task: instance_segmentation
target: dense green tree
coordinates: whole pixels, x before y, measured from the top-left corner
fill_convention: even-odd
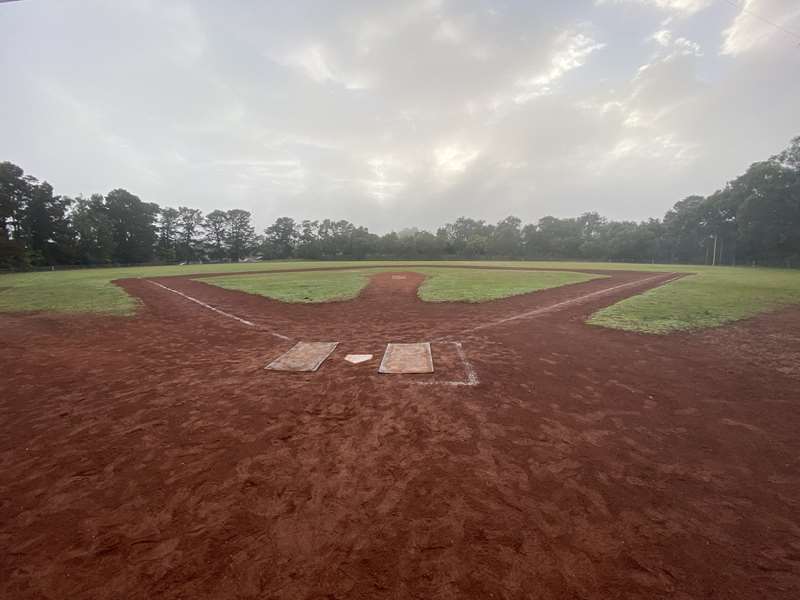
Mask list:
[[[465,217],[459,217],[455,222],[446,224],[437,231],[437,236],[444,243],[446,253],[466,257],[478,257],[485,254],[494,228],[481,220],[476,220]]]
[[[74,260],[73,231],[67,219],[67,213],[72,200],[68,198],[54,195],[52,186],[47,181],[38,184],[30,185],[30,192],[28,200],[22,211],[19,236],[24,240],[32,264],[40,266],[70,263]]]
[[[204,222],[202,213],[200,210],[187,207],[179,207],[177,211],[177,255],[180,261],[190,262],[198,260],[202,257],[202,250],[203,228]]]
[[[177,255],[179,228],[179,211],[173,208],[165,208],[160,210],[158,224],[158,239],[156,253],[159,260],[167,262],[176,260]]]
[[[234,261],[238,261],[251,253],[255,248],[257,242],[256,237],[255,229],[252,224],[251,212],[239,209],[234,209],[226,212],[226,241],[230,258]]]
[[[704,198],[700,196],[690,196],[678,202],[667,213],[664,218],[665,235],[670,253],[669,262],[704,262],[704,254],[706,233],[702,218],[704,207]]]
[[[515,257],[521,255],[522,241],[521,220],[514,216],[509,216],[497,223],[491,232],[488,244],[488,252],[491,256],[498,257]]]
[[[206,246],[209,257],[215,260],[222,260],[228,256],[228,214],[220,210],[214,210],[206,216],[204,227],[206,232],[205,237]]]
[[[292,218],[286,217],[281,217],[276,220],[274,224],[266,228],[264,232],[264,242],[263,253],[266,257],[278,259],[284,259],[292,256],[297,238],[297,233],[295,229],[295,222]]]
[[[641,222],[611,221],[592,211],[575,218],[542,217],[535,223],[524,224],[512,215],[494,225],[463,216],[431,233],[414,227],[378,236],[346,220],[306,220],[299,224],[285,216],[266,228],[263,241],[255,235],[251,214],[244,210],[212,211],[204,220],[201,211],[187,207],[161,209],[120,188],[106,195],[73,200],[56,195],[51,186],[25,174],[21,168],[9,162],[0,163],[0,268],[25,268],[30,265],[122,263],[181,260],[239,260],[259,248],[266,258],[443,258],[523,257],[537,259],[577,259],[631,261],[800,266],[800,137],[795,138],[784,151],[756,164],[709,197],[690,196],[676,203],[662,218]]]
[[[793,266],[800,264],[800,184],[797,171],[771,160],[767,162],[754,164],[744,175],[736,179],[729,187],[731,195],[741,199],[736,218],[741,245],[747,259],[761,263],[778,265]]]
[[[295,254],[298,258],[309,259],[318,259],[322,257],[319,239],[319,221],[303,220],[299,228],[295,228]]]
[[[112,227],[114,247],[112,257],[114,262],[126,264],[149,262],[153,260],[155,244],[157,238],[156,225],[159,208],[156,204],[143,202],[138,197],[123,189],[116,189],[108,193],[105,199],[106,210]]]
[[[29,264],[24,240],[20,239],[19,230],[22,212],[29,195],[29,182],[25,177],[23,169],[10,162],[0,162],[0,267],[23,268]]]
[[[112,222],[107,210],[103,196],[99,194],[94,194],[88,199],[81,197],[76,198],[71,212],[70,219],[74,230],[77,262],[84,264],[106,264],[111,262],[114,254],[114,231]]]
[[[18,231],[21,215],[29,194],[29,181],[25,178],[23,169],[10,162],[0,162],[0,238],[11,239]]]
[[[560,258],[576,258],[581,255],[580,251],[583,240],[582,236],[583,224],[577,219],[560,219],[550,216],[546,216],[539,220],[537,226],[529,226],[524,229],[523,234],[525,253],[526,257],[535,258],[553,259]]]

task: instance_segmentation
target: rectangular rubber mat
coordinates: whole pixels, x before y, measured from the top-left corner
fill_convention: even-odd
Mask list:
[[[379,373],[398,374],[409,374],[430,373],[434,372],[430,343],[392,343],[388,344],[379,368]]]
[[[330,356],[337,346],[339,342],[299,342],[285,353],[270,363],[266,368],[272,370],[286,371],[309,372],[316,371],[325,360]]]

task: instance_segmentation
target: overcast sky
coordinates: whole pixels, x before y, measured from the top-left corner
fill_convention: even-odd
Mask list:
[[[469,1],[465,0],[317,1],[24,0],[0,5],[0,160],[11,160],[66,195],[104,193],[119,186],[160,205],[250,209],[259,228],[284,215],[299,218],[345,218],[379,232],[414,225],[430,228],[462,215],[495,221],[512,213],[529,222],[548,214],[565,217],[594,209],[611,218],[640,219],[659,215],[687,194],[709,194],[753,163],[781,150],[800,130],[800,40],[763,20],[800,32],[800,3],[796,0],[661,0]]]

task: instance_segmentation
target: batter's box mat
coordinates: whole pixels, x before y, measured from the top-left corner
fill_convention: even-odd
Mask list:
[[[270,370],[304,372],[311,372],[316,371],[327,358],[331,355],[338,345],[338,342],[299,342],[285,353],[270,363],[266,368]]]
[[[430,343],[388,343],[379,368],[379,373],[392,374],[415,374],[432,373],[434,370]]]

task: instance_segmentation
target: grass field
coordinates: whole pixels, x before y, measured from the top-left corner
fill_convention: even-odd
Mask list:
[[[458,301],[465,302],[482,302],[591,280],[602,276],[581,273],[557,271],[545,272],[525,272],[460,269],[428,269],[414,269],[427,276],[426,281],[420,286],[419,296],[422,300],[430,302]]]
[[[549,269],[595,269],[684,272],[692,275],[597,312],[589,322],[594,325],[650,333],[662,333],[716,326],[791,304],[800,303],[800,271],[773,269],[636,264],[561,262],[493,262],[489,261],[429,262],[414,263],[414,270],[423,272],[438,265],[534,267]],[[0,311],[88,312],[115,315],[133,315],[138,303],[110,281],[121,278],[205,274],[229,271],[232,275],[254,271],[342,267],[374,267],[395,268],[410,261],[394,263],[377,261],[317,262],[286,261],[280,262],[96,269],[0,275]],[[545,282],[541,275],[525,282],[515,274],[508,275],[498,272],[449,271],[441,270],[442,274],[430,278],[419,292],[423,299],[433,301],[445,299],[479,301],[539,289],[533,281]],[[309,297],[309,287],[297,280],[294,288],[285,291],[287,301],[318,301],[316,294],[323,299],[353,297],[364,283],[363,277],[354,272],[339,272],[328,278],[313,274],[321,282]],[[224,286],[224,277],[213,282]],[[562,279],[558,286],[570,282]]]
[[[321,267],[319,262],[277,262],[271,263],[211,264],[201,265],[85,269],[49,272],[10,274],[0,276],[0,311],[46,311],[72,313],[88,312],[122,316],[136,314],[137,302],[117,286],[111,284],[113,280],[125,278],[155,277],[223,272],[237,273],[250,271]],[[322,263],[322,266],[362,266],[363,262]]]
[[[260,295],[285,302],[298,303],[310,303],[345,300],[355,298],[366,284],[371,273],[365,270],[354,271],[314,272],[257,274],[240,274],[233,276],[206,278],[198,278],[199,281],[224,288]]]
[[[707,328],[721,325],[792,304],[800,303],[800,272],[787,270],[720,267],[700,267],[700,272],[682,278],[669,284],[627,299],[594,314],[588,322],[593,325],[649,333],[660,333]]]
[[[440,269],[428,267],[413,270],[427,276],[426,280],[419,290],[419,296],[423,301],[438,302],[449,301],[482,302],[590,280],[600,276],[570,272],[553,271],[524,272],[462,269]],[[302,273],[240,274],[228,277],[199,278],[200,281],[225,288],[257,294],[286,302],[320,302],[353,299],[363,288],[372,274],[393,269],[375,268],[369,270]]]

